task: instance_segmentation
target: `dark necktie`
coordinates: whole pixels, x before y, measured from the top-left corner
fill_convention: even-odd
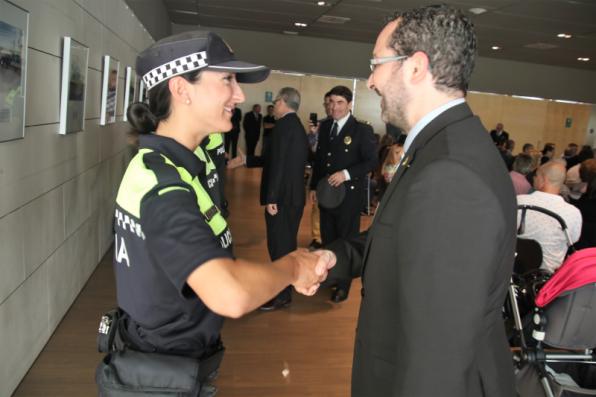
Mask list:
[[[336,122],[334,122],[331,130],[330,137],[330,141],[331,141],[337,136],[338,130],[338,126]]]

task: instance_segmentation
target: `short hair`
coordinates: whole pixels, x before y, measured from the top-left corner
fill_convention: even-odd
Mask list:
[[[544,155],[548,152],[556,150],[555,149],[555,145],[552,143],[546,143],[543,148],[542,153]]]
[[[522,152],[525,152],[526,150],[534,147],[534,145],[529,143],[525,143],[527,144],[524,144],[522,148]]]
[[[533,157],[527,154],[521,153],[515,157],[512,167],[513,170],[523,175],[526,175],[532,171],[533,161]]]
[[[259,104],[254,104],[252,107],[253,110],[257,109],[255,108],[257,107],[261,107],[261,105]]]
[[[331,91],[329,91],[325,93],[324,98],[325,99],[329,98],[331,95]]]
[[[566,177],[566,172],[565,163],[560,161],[552,160],[542,165],[538,168],[537,173],[545,177],[551,185],[560,188],[562,187],[565,181]]]
[[[579,173],[580,177],[583,182],[587,183],[587,193],[590,198],[596,196],[596,159],[591,158],[583,161],[580,166]]]
[[[352,102],[353,96],[352,92],[349,88],[345,86],[340,85],[332,88],[329,92],[329,96],[340,96],[344,98],[348,103]]]
[[[508,150],[513,150],[513,149],[515,146],[515,141],[511,139],[508,139],[505,143],[505,148]]]
[[[392,19],[399,19],[399,24],[393,33],[389,44],[398,54],[410,56],[419,51],[424,52],[429,60],[429,66],[437,89],[444,91],[459,90],[465,94],[468,89],[470,79],[474,68],[477,43],[473,23],[458,9],[443,4],[421,7],[403,12],[397,12]]]
[[[296,111],[300,108],[301,97],[300,93],[295,88],[289,87],[284,87],[278,92],[278,97],[282,99],[292,110]]]

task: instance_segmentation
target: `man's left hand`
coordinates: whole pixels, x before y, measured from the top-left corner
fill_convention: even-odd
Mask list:
[[[337,171],[328,178],[328,180],[329,184],[335,187],[337,187],[343,183],[346,179],[345,174],[343,171]]]
[[[266,210],[271,216],[275,216],[278,213],[277,204],[267,204],[266,206]]]

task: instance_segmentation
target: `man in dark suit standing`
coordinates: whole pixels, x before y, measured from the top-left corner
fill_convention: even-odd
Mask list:
[[[491,130],[490,134],[491,138],[495,144],[495,145],[499,146],[505,143],[509,140],[509,134],[505,131],[504,130],[504,125],[501,123],[497,123],[495,129]]]
[[[320,124],[318,142],[311,182],[311,200],[316,201],[316,187],[321,180],[335,187],[345,186],[345,196],[342,202],[336,208],[325,208],[319,204],[320,214],[320,228],[323,245],[328,244],[339,238],[347,239],[357,237],[360,227],[360,211],[364,203],[366,190],[366,175],[373,170],[377,163],[376,147],[372,126],[357,121],[351,114],[352,94],[350,89],[344,86],[336,86],[329,92],[331,117]],[[331,297],[332,302],[341,302],[347,298],[352,278],[334,279],[336,285]]]
[[[247,112],[244,117],[243,123],[243,127],[245,132],[246,150],[246,154],[253,157],[259,138],[262,124],[262,120],[261,107],[259,104],[254,104],[251,112]]]
[[[276,121],[269,138],[270,142],[261,156],[253,156],[249,155],[230,160],[227,168],[235,168],[243,163],[248,167],[263,167],[261,182],[260,199],[261,205],[265,206],[265,217],[267,233],[267,246],[272,261],[276,260],[297,249],[297,235],[305,203],[304,175],[309,151],[308,141],[305,130],[297,114],[301,100],[300,94],[296,89],[289,87],[284,87],[279,92],[274,102],[274,113]],[[291,286],[288,286],[273,299],[261,306],[261,310],[267,311],[289,306],[291,302]]]
[[[464,101],[474,64],[476,40],[472,23],[458,10],[441,5],[424,7],[399,13],[381,32],[374,48],[368,85],[381,96],[382,120],[408,131],[403,158],[378,208],[366,238],[345,245],[347,255],[340,255],[337,261],[348,259],[361,266],[352,273],[362,275],[363,290],[357,329],[352,375],[352,397],[509,397],[515,395],[511,354],[508,348],[501,313],[514,260],[516,203],[512,185],[501,159],[486,131]]]
[[[242,116],[242,112],[239,108],[235,107],[231,118],[232,124],[232,129],[228,132],[224,134],[225,144],[225,150],[231,158],[237,157],[237,148],[238,140],[240,132],[240,124]]]
[[[276,122],[271,134],[270,143],[265,160],[262,182],[264,186],[262,190],[265,194],[261,199],[261,204],[266,205],[265,216],[267,232],[267,244],[270,257],[275,260],[297,249],[297,235],[305,204],[304,172],[308,157],[308,141],[304,127],[296,113],[299,108],[301,99],[300,94],[296,89],[289,87],[283,87],[274,101],[274,113]],[[271,310],[290,305],[291,299],[291,287],[289,286],[273,299],[261,307],[262,310]]]

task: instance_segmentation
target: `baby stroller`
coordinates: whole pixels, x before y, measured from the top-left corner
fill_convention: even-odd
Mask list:
[[[596,396],[596,356],[592,350],[596,345],[596,248],[589,248],[575,252],[567,231],[567,227],[563,219],[556,214],[539,207],[529,206],[519,206],[522,213],[520,227],[523,227],[525,211],[530,210],[538,211],[557,219],[567,237],[571,253],[557,271],[547,280],[541,276],[530,276],[530,270],[526,269],[525,276],[529,276],[529,282],[518,275],[512,279],[509,296],[515,331],[519,336],[519,349],[514,351],[513,358],[516,365],[516,387],[519,397],[565,397]],[[532,338],[536,341],[535,347],[526,342],[519,300],[527,304],[527,297],[535,295],[535,304],[529,314],[533,321],[525,327],[531,329]],[[516,279],[526,284],[516,285],[513,280]]]

